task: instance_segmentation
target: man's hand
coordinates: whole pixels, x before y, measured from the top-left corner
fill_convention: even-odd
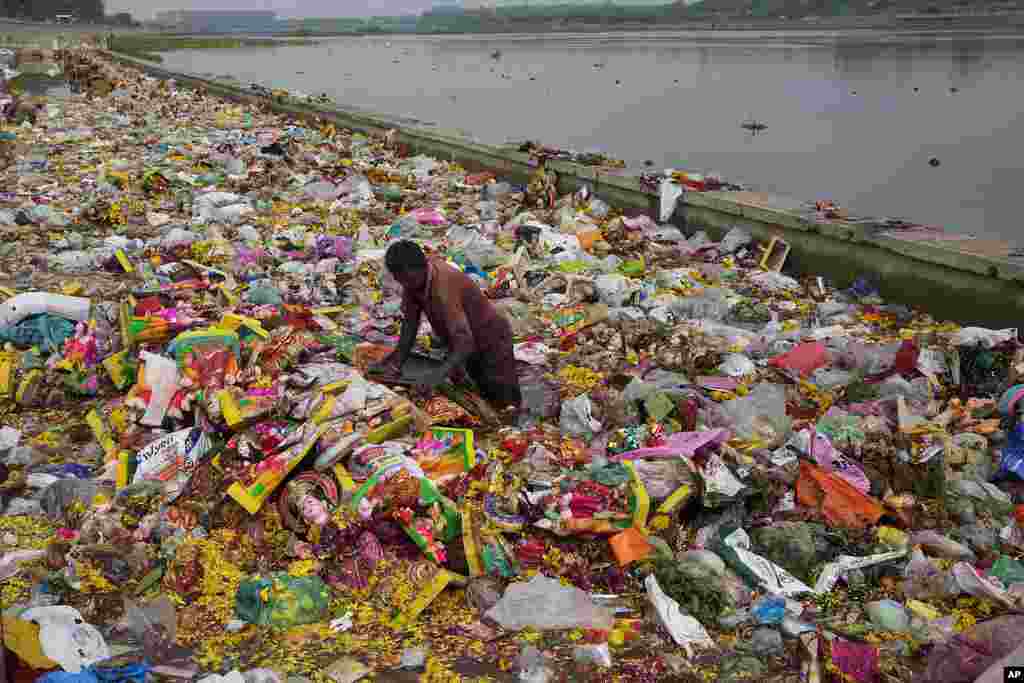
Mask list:
[[[397,376],[401,374],[401,369],[404,364],[404,360],[400,358],[397,351],[392,353],[377,363],[372,364],[369,369],[371,373],[392,376]]]
[[[416,389],[419,393],[427,395],[431,394],[440,385],[446,381],[447,373],[442,370],[434,370],[420,378],[416,384]]]

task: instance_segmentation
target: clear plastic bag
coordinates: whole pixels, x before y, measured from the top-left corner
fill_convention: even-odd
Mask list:
[[[558,630],[578,628],[593,629],[610,629],[614,621],[612,613],[607,609],[594,604],[587,593],[573,586],[564,586],[557,580],[539,574],[527,582],[511,583],[500,601],[488,611],[486,616],[508,630],[518,630],[529,627],[541,630]]]
[[[575,436],[590,437],[601,430],[602,424],[593,418],[591,400],[585,393],[573,399],[567,400],[562,403],[560,415],[560,426],[563,433]]]
[[[772,443],[781,443],[789,433],[791,426],[791,419],[787,416],[785,391],[784,386],[764,383],[756,386],[747,396],[722,403],[721,410],[729,420],[732,428],[740,438],[749,441],[763,440]]]
[[[904,594],[907,598],[925,601],[933,599],[946,597],[946,590],[945,586],[946,574],[928,559],[921,550],[915,548],[910,559],[904,570],[904,579],[903,588]]]

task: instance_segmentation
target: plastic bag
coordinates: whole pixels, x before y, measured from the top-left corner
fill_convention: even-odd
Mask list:
[[[904,578],[903,587],[904,595],[909,599],[926,601],[946,597],[945,581],[946,575],[919,549],[914,549],[910,560],[904,570]]]
[[[575,436],[591,437],[602,429],[601,423],[592,417],[592,406],[589,396],[584,393],[573,399],[567,400],[562,403],[560,415],[560,426],[563,433]]]
[[[703,295],[699,296],[679,297],[674,299],[670,307],[674,315],[681,319],[688,319],[710,321],[722,321],[728,314],[731,307],[724,294],[721,290],[707,289]]]
[[[736,227],[729,230],[719,244],[719,252],[723,254],[731,254],[752,242],[752,238],[750,234],[741,228]]]
[[[660,202],[659,221],[663,223],[668,221],[674,213],[679,201],[684,196],[684,186],[675,183],[670,179],[666,178],[662,180],[660,188]]]
[[[799,478],[797,482],[797,500],[801,504],[818,510],[828,522],[834,525],[857,529],[876,524],[884,512],[882,506],[875,500],[866,495],[844,479],[806,462],[801,462]]]
[[[788,352],[770,359],[769,364],[773,366],[798,372],[802,377],[808,377],[816,370],[828,364],[828,351],[822,342],[802,343]]]
[[[1003,477],[1012,476],[1018,479],[1024,479],[1024,423],[1018,423],[1009,434],[1007,442],[1001,452],[1000,460],[997,477]]]
[[[599,276],[593,281],[601,302],[613,307],[619,307],[625,305],[633,295],[635,288],[630,285],[630,281],[622,275],[618,274],[608,274]]]
[[[151,426],[160,426],[164,420],[171,401],[178,389],[178,366],[174,360],[142,350],[139,355],[144,364],[144,377],[151,394],[146,411],[140,420],[141,424]]]
[[[461,250],[468,260],[481,269],[489,269],[507,261],[509,255],[492,242],[475,230],[456,225],[449,229],[447,238],[454,248]]]
[[[1013,607],[1013,601],[1002,587],[994,585],[969,564],[965,562],[958,562],[951,569],[947,583],[947,588],[951,594],[965,593],[972,596],[989,599],[1002,604],[1007,607]]]
[[[319,181],[307,185],[303,187],[303,193],[308,197],[315,200],[324,201],[329,201],[337,198],[341,193],[340,188],[329,181]]]
[[[39,640],[44,655],[57,663],[67,672],[78,673],[85,667],[93,665],[110,657],[110,650],[102,635],[96,627],[85,622],[81,614],[76,610],[67,606],[54,606],[50,607],[38,607],[27,610],[20,615],[21,619],[34,622],[40,625]]]
[[[932,530],[923,530],[910,536],[909,543],[913,546],[919,545],[925,550],[940,557],[959,560],[964,559],[974,560],[975,555],[968,547],[957,542]]]
[[[1018,670],[1024,668],[1024,644],[1022,644],[1008,655],[992,664],[983,674],[976,679],[974,683],[1004,683],[1006,680],[1007,672],[1010,667],[1014,667]]]
[[[0,327],[7,327],[18,323],[28,317],[45,313],[65,318],[79,322],[88,320],[91,308],[91,301],[86,298],[65,296],[46,292],[31,292],[17,295],[8,299],[0,304]]]
[[[0,427],[0,452],[6,452],[18,445],[22,435],[22,432],[9,426]]]
[[[164,483],[164,495],[167,502],[175,500],[185,489],[200,461],[214,447],[210,437],[198,426],[177,431],[150,442],[136,453],[137,468],[132,483],[139,483],[146,480],[160,481]]]
[[[1024,563],[1007,556],[1003,555],[996,560],[989,571],[989,575],[999,579],[1003,584],[1008,586],[1017,583],[1024,583]]]
[[[733,430],[739,438],[748,441],[763,441],[769,444],[781,443],[790,430],[791,420],[786,413],[786,403],[784,386],[764,383],[758,385],[746,396],[722,403],[720,407],[731,423]]]
[[[862,493],[867,493],[871,486],[870,481],[859,465],[848,459],[835,449],[827,437],[810,429],[805,429],[795,435],[789,443],[801,452],[810,456],[821,467],[827,471],[834,473],[848,482]]]
[[[236,596],[236,616],[249,623],[285,629],[300,625],[319,622],[325,618],[330,599],[329,589],[318,576],[307,576],[295,577],[283,572],[278,572],[265,577],[259,575],[243,581],[239,586]]]
[[[721,540],[716,546],[716,550],[729,566],[746,579],[749,584],[762,587],[767,593],[789,597],[812,592],[811,588],[780,566],[749,550],[750,543],[748,534],[740,528],[731,533],[720,533]]]
[[[99,484],[93,480],[85,480],[73,477],[58,480],[48,486],[39,497],[39,503],[50,519],[56,519],[62,516],[71,505],[78,501],[89,507],[100,492]],[[12,514],[9,507],[8,514]]]
[[[722,363],[717,367],[718,371],[727,376],[737,378],[752,374],[756,371],[756,366],[752,360],[742,354],[733,353],[723,356]]]
[[[683,614],[677,601],[666,594],[659,585],[655,576],[652,574],[647,576],[644,583],[648,598],[654,608],[659,621],[678,646],[683,647],[689,657],[693,657],[693,646],[714,648],[715,644],[701,623],[692,616]]]
[[[953,336],[952,342],[954,346],[967,346],[974,347],[981,346],[987,350],[1010,341],[1016,337],[1016,329],[993,330],[979,327],[964,327],[957,331]]]
[[[573,586],[564,586],[557,580],[536,574],[529,582],[517,582],[510,585],[501,600],[485,614],[507,630],[515,631],[530,627],[540,630],[559,630],[579,628],[602,630],[610,630],[614,621],[613,614],[607,609],[594,604],[587,593]]]
[[[1012,652],[1020,645],[1020,634],[1024,632],[1024,616],[1014,615],[1001,617],[977,624],[947,642],[936,645],[929,655],[925,670],[914,677],[913,683],[973,683],[993,663]]]

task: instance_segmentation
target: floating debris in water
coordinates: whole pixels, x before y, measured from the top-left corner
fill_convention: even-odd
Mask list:
[[[752,133],[757,134],[767,129],[767,125],[765,123],[752,119],[748,119],[741,123],[742,128]]]

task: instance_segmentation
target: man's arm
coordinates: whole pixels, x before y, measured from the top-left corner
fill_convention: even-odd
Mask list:
[[[400,373],[402,367],[408,358],[414,346],[421,317],[421,308],[414,302],[406,300],[402,306],[404,314],[400,330],[399,341],[395,350],[382,360],[371,367],[371,371],[388,374]]]
[[[399,341],[395,353],[395,360],[399,368],[403,365],[410,355],[415,345],[416,335],[420,325],[421,315],[421,309],[417,306],[409,306],[402,322]]]

